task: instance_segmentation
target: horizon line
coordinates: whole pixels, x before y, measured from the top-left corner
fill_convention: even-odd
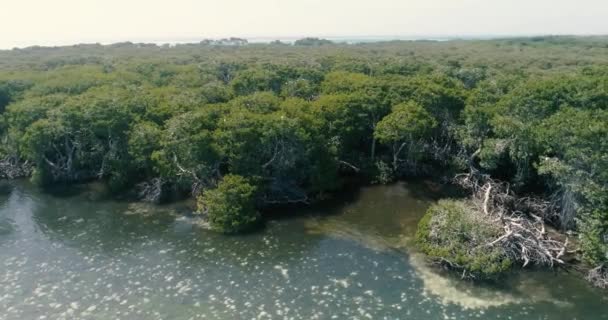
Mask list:
[[[251,42],[260,44],[285,40],[293,41],[306,38],[315,38],[347,42],[350,40],[361,40],[361,42],[352,42],[349,44],[371,42],[406,41],[426,40],[433,41],[474,40],[499,40],[513,38],[554,37],[607,37],[608,33],[520,33],[460,34],[400,34],[377,35],[296,35],[272,36],[260,35],[238,36],[204,36],[198,37],[194,35],[188,36],[135,37],[125,37],[107,38],[72,40],[58,40],[55,44],[47,43],[42,43],[22,44],[15,46],[0,47],[4,51],[9,50],[35,48],[33,47],[50,48],[67,47],[79,45],[91,45],[96,44],[105,45],[109,45],[121,43],[146,44],[153,44],[160,45],[167,44],[171,45],[184,44],[195,44],[205,40],[220,40],[233,38],[244,39]]]

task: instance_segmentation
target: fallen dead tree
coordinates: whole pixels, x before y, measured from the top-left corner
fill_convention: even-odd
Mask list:
[[[471,202],[478,212],[500,226],[504,232],[501,236],[484,244],[490,248],[498,247],[502,248],[508,257],[514,261],[519,261],[525,266],[531,264],[549,266],[561,265],[565,264],[563,258],[567,251],[568,243],[567,237],[564,241],[557,240],[548,235],[545,225],[545,221],[550,220],[557,214],[558,210],[548,201],[536,198],[526,197],[518,197],[510,188],[509,184],[497,181],[482,175],[462,174],[455,177],[455,182],[472,193]]]
[[[13,179],[27,177],[31,175],[32,171],[32,165],[28,162],[21,162],[11,157],[7,157],[0,160],[0,179]]]
[[[605,289],[608,289],[608,267],[604,266],[605,265],[601,265],[599,266],[594,268],[589,271],[586,278],[590,283],[597,287]]]

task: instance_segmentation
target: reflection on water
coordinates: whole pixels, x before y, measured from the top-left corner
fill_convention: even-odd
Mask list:
[[[41,193],[24,183],[19,183],[7,193],[0,193],[0,319],[176,319],[469,319],[602,319],[607,318],[605,296],[572,276],[539,272],[519,274],[501,288],[476,287],[435,272],[424,264],[421,258],[411,251],[411,240],[417,221],[432,200],[423,184],[365,187],[355,198],[330,208],[309,210],[297,218],[271,221],[263,231],[242,236],[223,236],[197,228],[196,218],[184,216],[184,204],[159,207],[104,200],[86,193],[51,195]]]

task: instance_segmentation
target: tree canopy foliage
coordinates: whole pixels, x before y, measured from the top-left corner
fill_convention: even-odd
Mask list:
[[[225,175],[218,184],[216,188],[205,190],[198,199],[198,205],[199,209],[208,216],[210,225],[214,229],[224,233],[236,233],[248,229],[258,221],[259,214],[255,208],[255,197],[256,187],[248,183],[246,179],[241,176],[235,175]]]
[[[14,168],[26,164],[33,166],[32,179],[43,185],[80,182],[98,179],[107,182],[115,192],[128,192],[158,202],[168,194],[202,196],[212,217],[235,198],[235,210],[217,224],[228,230],[239,229],[231,220],[254,217],[254,207],[290,203],[306,203],[320,199],[356,176],[373,181],[386,181],[413,175],[436,175],[449,178],[456,173],[474,170],[508,183],[520,194],[531,194],[549,200],[560,212],[549,221],[559,228],[579,230],[586,259],[597,264],[608,263],[608,55],[608,39],[604,37],[547,37],[478,41],[400,41],[349,45],[318,39],[303,39],[290,46],[282,43],[249,44],[241,39],[170,46],[124,43],[110,45],[88,44],[54,48],[38,47],[0,51],[0,165],[2,178],[30,172]]]
[[[463,276],[482,278],[495,278],[510,268],[513,262],[501,248],[487,246],[487,239],[499,237],[503,230],[485,216],[475,214],[475,210],[472,205],[464,201],[450,200],[441,200],[430,208],[419,224],[416,237],[417,242],[422,251],[432,259],[443,261],[459,271],[463,272]]]

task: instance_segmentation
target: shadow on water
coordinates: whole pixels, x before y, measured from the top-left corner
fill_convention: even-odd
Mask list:
[[[361,190],[360,186],[357,184],[347,186],[338,192],[328,194],[324,199],[307,204],[308,203],[301,203],[272,206],[264,209],[262,213],[265,219],[271,220],[296,219],[308,216],[314,213],[318,214],[322,212],[324,214],[334,214],[339,211],[340,207],[346,203],[358,201]]]
[[[51,186],[37,187],[30,185],[30,188],[37,188],[41,193],[62,199],[67,199],[76,197],[94,201],[111,200],[115,200],[116,197],[113,197],[106,184],[98,181],[93,181],[91,182],[72,184],[56,184]]]
[[[440,186],[430,186],[426,183],[417,181],[411,182],[404,181],[389,185],[367,186],[360,188],[355,199],[339,199],[334,207],[327,208],[323,207],[308,209],[308,215],[314,217],[306,223],[310,226],[316,225],[327,233],[333,230],[354,230],[363,237],[370,236],[399,242],[404,238],[411,238],[414,234],[419,220],[433,201],[439,198],[445,193]]]
[[[428,319],[505,319],[606,319],[608,314],[600,313],[607,301],[599,291],[592,290],[580,279],[566,275],[538,271],[520,272],[498,284],[475,285],[431,268],[411,246],[417,223],[432,202],[445,195],[443,188],[425,181],[413,181],[384,186],[365,186],[350,190],[309,208],[276,208],[267,214],[265,230],[237,236],[226,236],[201,229],[188,209],[191,203],[180,203],[162,206],[107,200],[100,195],[104,190],[83,188],[50,194],[21,181],[9,186],[10,192],[0,195],[0,228],[5,217],[14,227],[9,236],[3,236],[0,229],[0,256],[4,264],[0,274],[0,309],[11,310],[8,319],[32,319],[40,317],[41,309],[48,318],[67,319],[121,318],[136,319],[249,319],[264,314],[300,319],[351,318]]]
[[[418,222],[432,202],[446,196],[458,197],[458,190],[442,190],[424,181],[402,182],[387,186],[363,187],[354,202],[347,202],[329,215],[314,215],[305,221],[307,232],[355,242],[375,251],[394,252],[408,258],[408,264],[422,281],[421,286],[425,294],[447,306],[453,306],[473,310],[486,310],[490,307],[498,315],[505,310],[514,310],[519,309],[521,318],[533,318],[553,314],[552,319],[572,319],[581,314],[593,314],[596,319],[608,318],[608,314],[598,318],[594,312],[584,311],[602,309],[607,297],[606,293],[592,288],[581,278],[561,272],[541,270],[514,271],[499,282],[475,283],[464,281],[454,274],[437,269],[427,263],[422,255],[417,253],[412,241],[415,234]]]
[[[11,194],[13,188],[11,183],[8,181],[4,180],[0,180],[0,197],[10,195],[10,192]]]
[[[28,236],[59,243],[63,245],[86,251],[112,252],[121,248],[135,245],[159,234],[167,233],[172,228],[171,224],[177,215],[177,210],[172,207],[156,206],[140,203],[133,203],[105,200],[97,185],[69,187],[60,187],[52,192],[47,189],[36,188],[26,181],[11,182],[14,190],[9,200],[5,203],[3,212],[8,215],[15,221],[19,229]],[[4,198],[0,194],[0,202]]]
[[[175,254],[184,260],[183,252],[188,252],[187,262],[192,263],[208,263],[215,260],[226,264],[238,266],[245,260],[258,264],[272,256],[275,264],[282,253],[289,252],[290,259],[302,258],[311,250],[315,250],[316,242],[307,237],[297,237],[304,234],[302,225],[270,221],[262,228],[242,235],[225,235],[205,230],[199,226],[199,218],[192,215],[192,203],[184,202],[162,205],[135,202],[107,200],[105,190],[97,184],[78,185],[71,187],[60,187],[54,190],[36,188],[27,182],[23,182],[19,187],[21,194],[19,202],[29,204],[25,213],[30,215],[36,229],[50,241],[78,250],[83,255],[101,254],[111,256],[155,248],[161,251],[168,246],[164,257],[170,257]]]
[[[412,179],[410,180],[397,182],[387,185],[363,185],[359,183],[354,183],[339,191],[329,195],[326,199],[309,204],[303,204],[276,206],[263,210],[264,217],[270,220],[293,219],[297,219],[311,216],[316,217],[338,215],[342,214],[345,206],[363,201],[362,194],[368,193],[371,190],[378,189],[385,190],[389,193],[397,187],[407,188],[407,197],[404,202],[417,201],[435,201],[447,197],[462,197],[460,190],[453,186],[438,183],[429,179]],[[403,196],[403,193],[397,193],[398,197]]]
[[[13,187],[11,183],[5,180],[0,180],[0,236],[8,235],[15,231],[15,223],[11,216],[3,210],[2,209],[6,207],[13,191]]]
[[[13,190],[13,185],[9,182],[4,180],[0,180],[0,206],[1,206],[5,205],[9,198]]]

